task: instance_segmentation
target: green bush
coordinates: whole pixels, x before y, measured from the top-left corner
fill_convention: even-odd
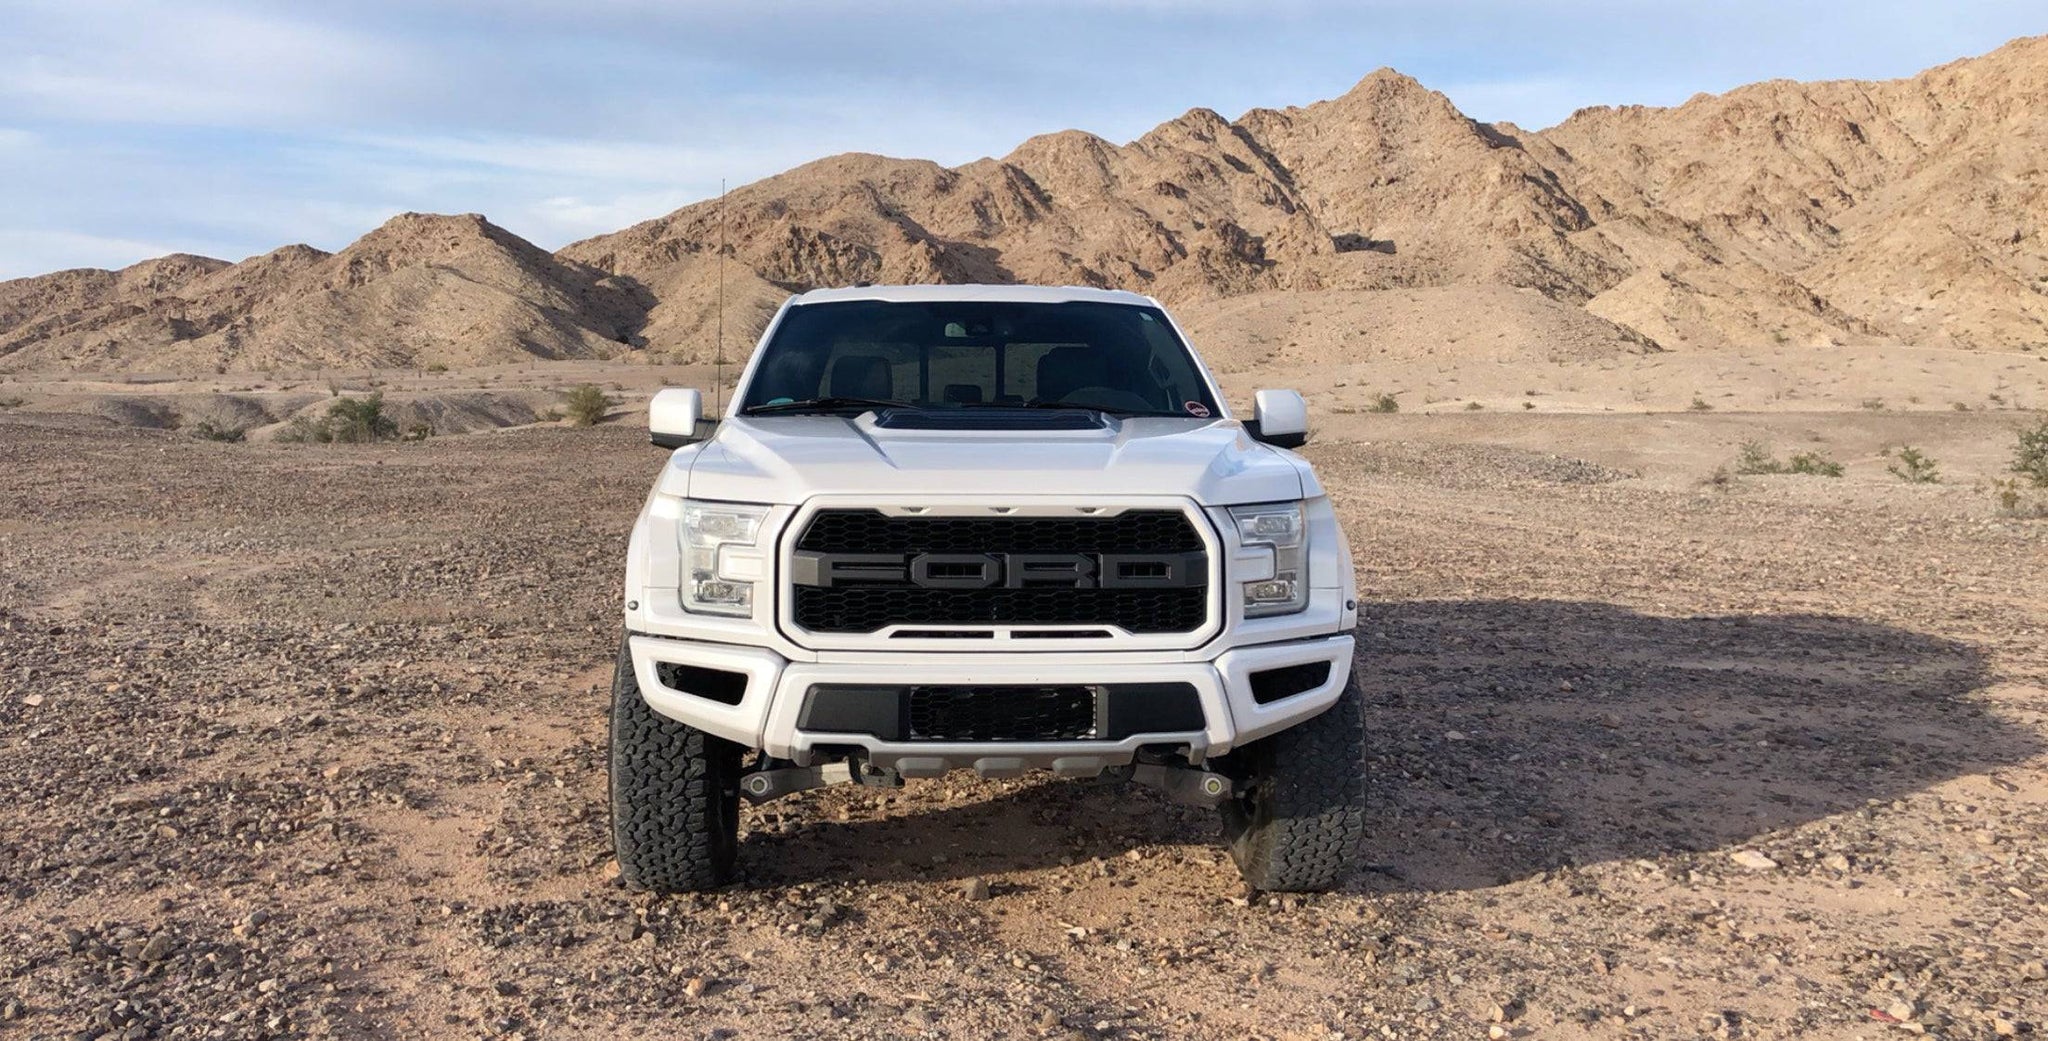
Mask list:
[[[330,404],[326,418],[326,425],[334,442],[351,443],[365,443],[388,439],[397,436],[396,423],[384,412],[382,392],[377,390],[364,398],[342,398]]]
[[[1761,441],[1751,440],[1741,444],[1735,466],[1736,474],[1751,475],[1776,474],[1785,472],[1784,466],[1772,455],[1768,445]]]
[[[1696,394],[1688,406],[1688,411],[1701,412],[1712,411],[1713,405],[1700,396]]]
[[[1377,413],[1395,413],[1399,411],[1400,407],[1394,394],[1387,393],[1381,393],[1374,400],[1369,411]]]
[[[275,435],[275,440],[286,443],[325,443],[332,440],[332,436],[324,422],[317,421],[305,416],[296,416],[281,430]]]
[[[1830,459],[1823,451],[1811,451],[1793,454],[1785,471],[1793,474],[1839,478],[1845,474],[1843,465]]]
[[[1887,467],[1890,472],[1905,482],[1931,484],[1940,482],[1937,461],[1912,446],[1900,446],[1895,460]]]
[[[2019,519],[2039,519],[2048,518],[2048,499],[2030,497],[2023,490],[2022,482],[2018,478],[1992,480],[1990,490],[2001,516]]]
[[[601,422],[611,407],[617,403],[596,385],[587,383],[574,387],[565,393],[564,408],[572,424],[578,426],[589,426]]]
[[[215,424],[212,420],[201,419],[188,432],[197,439],[220,442],[237,443],[245,441],[246,428]]]
[[[1842,477],[1844,472],[1843,466],[1829,458],[1824,452],[1816,450],[1794,454],[1787,463],[1775,458],[1766,444],[1752,439],[1741,444],[1735,467],[1735,473],[1746,475],[1762,475],[1793,474],[1832,477]]]
[[[362,398],[340,398],[332,402],[321,419],[315,420],[305,416],[294,417],[276,436],[276,440],[289,443],[366,443],[394,438],[399,434],[395,421],[385,413],[382,395],[380,390]]]
[[[2018,431],[2013,460],[2009,469],[2029,481],[2035,488],[2048,487],[2048,419],[2044,419],[2031,428],[2023,428]]]

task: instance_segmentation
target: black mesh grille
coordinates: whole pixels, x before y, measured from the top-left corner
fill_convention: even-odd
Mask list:
[[[870,633],[891,625],[941,626],[946,624],[1113,625],[1138,635],[1190,632],[1206,622],[1208,588],[1061,588],[1053,587],[942,589],[884,582],[825,586],[792,585],[794,620],[803,630],[822,633]],[[1131,511],[1112,517],[893,517],[871,510],[821,510],[796,543],[799,550],[826,553],[1039,553],[1154,554],[1203,552],[1206,547],[1184,513],[1168,510]]]
[[[942,686],[913,686],[908,693],[909,740],[958,742],[1087,740],[1096,737],[1096,696],[1093,688],[1082,686],[988,686],[946,685]]]

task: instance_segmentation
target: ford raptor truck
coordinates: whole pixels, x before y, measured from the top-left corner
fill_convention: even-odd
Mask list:
[[[1366,774],[1360,695],[1352,676],[1356,606],[1352,558],[1328,497],[1298,448],[1308,432],[1300,394],[1261,389],[1251,418],[1237,418],[1173,321],[1155,300],[1132,293],[1068,287],[920,286],[819,290],[792,297],[772,319],[715,423],[695,390],[664,388],[650,402],[651,441],[672,451],[631,531],[609,738],[610,808],[617,861],[625,884],[658,891],[705,890],[735,878],[740,806],[834,783],[890,787],[960,769],[999,779],[1041,770],[1072,779],[1106,776],[1155,785],[1175,800],[1217,808],[1225,841],[1249,886],[1266,891],[1317,891],[1337,885],[1362,852]]]

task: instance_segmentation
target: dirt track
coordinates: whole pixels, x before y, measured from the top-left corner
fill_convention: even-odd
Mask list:
[[[1650,1037],[2042,1036],[2048,1025],[2048,525],[1993,519],[1984,495],[1958,483],[1921,489],[1874,477],[1745,479],[1725,493],[1692,484],[1738,417],[1688,418],[1686,462],[1644,445],[1641,417],[1577,417],[1541,436],[1608,447],[1579,464],[1517,449],[1437,442],[1529,439],[1520,417],[1397,417],[1330,424],[1312,454],[1345,511],[1368,604],[1360,627],[1381,822],[1371,867],[1343,895],[1247,903],[1206,816],[1138,790],[1057,782],[932,782],[891,794],[816,792],[749,817],[745,886],[714,896],[660,901],[619,890],[609,877],[601,746],[625,532],[658,459],[631,429],[531,430],[374,447],[208,444],[170,434],[0,422],[0,989],[0,1032],[30,1037],[890,1037],[1487,1037]],[[1880,420],[1853,415],[1786,418],[1822,431]]]

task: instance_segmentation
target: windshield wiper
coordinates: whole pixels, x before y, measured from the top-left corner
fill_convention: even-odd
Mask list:
[[[837,411],[852,408],[868,409],[877,408],[915,408],[914,403],[898,400],[843,396],[827,396],[816,398],[768,403],[749,407],[741,414],[750,415],[820,411]]]

